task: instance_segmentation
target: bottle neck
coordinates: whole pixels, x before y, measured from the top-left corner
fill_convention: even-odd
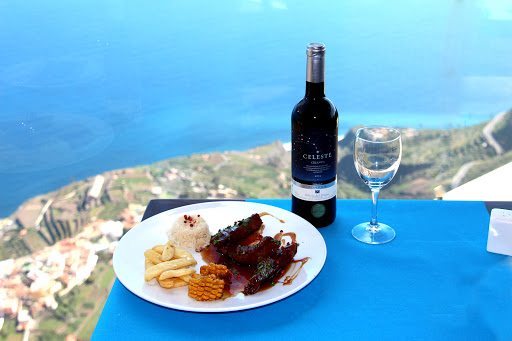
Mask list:
[[[306,88],[306,97],[325,97],[325,62],[324,51],[318,53],[308,53],[307,60]]]
[[[325,97],[325,84],[324,82],[318,83],[314,83],[307,81],[306,84],[306,97]]]

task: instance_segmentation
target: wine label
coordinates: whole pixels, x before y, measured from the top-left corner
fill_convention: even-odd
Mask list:
[[[337,164],[337,145],[338,141],[336,128],[331,131],[308,131],[304,127],[300,131],[293,129],[292,132],[292,176],[300,180],[305,183],[320,183],[328,181],[336,177],[337,171],[336,162]]]
[[[337,179],[331,182],[326,184],[304,184],[292,179],[291,190],[292,195],[299,199],[307,201],[324,201],[332,198],[336,196],[337,192]]]

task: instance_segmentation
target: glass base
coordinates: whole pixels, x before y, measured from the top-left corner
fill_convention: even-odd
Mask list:
[[[385,224],[378,223],[378,228],[372,225],[368,222],[356,225],[352,230],[352,235],[358,240],[365,243],[372,244],[381,244],[389,242],[394,239],[396,234],[394,230],[389,226]]]

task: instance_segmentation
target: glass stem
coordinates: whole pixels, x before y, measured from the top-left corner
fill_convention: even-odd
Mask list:
[[[378,198],[380,189],[376,188],[377,189],[372,189],[372,214],[370,224],[370,228],[372,232],[377,232],[381,229],[378,228],[377,211]]]

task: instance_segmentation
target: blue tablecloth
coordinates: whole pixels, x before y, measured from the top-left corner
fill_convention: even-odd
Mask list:
[[[367,245],[357,241],[351,235],[352,226],[369,219],[370,211],[370,200],[337,200],[337,220],[330,226],[320,229],[326,243],[328,252],[326,263],[318,277],[304,289],[289,298],[267,306],[246,311],[229,313],[193,313],[171,310],[147,302],[134,295],[116,280],[93,335],[94,340],[165,338],[171,340],[216,340],[297,339],[418,340],[512,340],[512,258],[486,252],[489,215],[483,202],[418,201],[414,200],[380,200],[379,205],[379,220],[393,226],[397,232],[395,240],[385,245]],[[291,200],[251,200],[291,210]]]

